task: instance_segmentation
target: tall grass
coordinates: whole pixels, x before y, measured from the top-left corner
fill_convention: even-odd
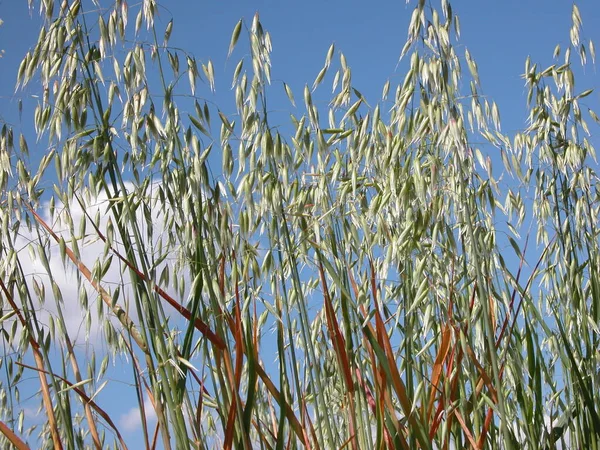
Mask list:
[[[420,0],[415,6],[403,55],[411,64],[402,84],[384,86],[381,102],[366,99],[354,88],[345,56],[331,46],[320,74],[303,92],[305,114],[293,118],[289,134],[269,122],[268,94],[280,88],[271,85],[271,38],[256,15],[251,22],[240,21],[233,30],[229,54],[246,44],[249,55],[236,66],[233,81],[235,115],[202,101],[198,90],[214,88],[214,66],[168,44],[173,22],[162,32],[154,18],[160,6],[153,0],[130,6],[120,0],[99,10],[87,2],[38,2],[46,21],[35,46],[25,57],[18,73],[18,86],[37,85],[43,94],[33,116],[38,136],[48,140],[48,150],[35,169],[24,137],[3,126],[0,144],[2,221],[0,271],[3,349],[0,406],[2,445],[23,448],[127,448],[122,431],[101,401],[109,365],[128,363],[138,404],[146,448],[423,448],[599,448],[599,376],[600,279],[598,233],[599,203],[595,156],[586,117],[600,121],[580,100],[592,91],[575,91],[573,58],[594,59],[593,45],[582,42],[580,11],[573,5],[571,41],[563,54],[556,48],[557,64],[543,70],[527,60],[524,77],[529,93],[530,117],[525,131],[510,137],[501,132],[497,105],[479,94],[477,66],[468,52],[456,54],[459,21],[446,0],[439,7]],[[81,351],[66,318],[75,301],[82,305],[86,329],[100,322],[105,343]],[[323,81],[332,79],[335,91],[328,108],[315,106],[311,96]],[[36,425],[26,418],[24,398],[35,395],[47,420]],[[63,298],[65,274],[71,274],[78,287],[79,299]],[[495,153],[514,183],[496,178]],[[478,135],[488,140],[485,150],[471,144]],[[292,105],[297,101],[288,85],[283,85]],[[31,377],[40,381],[37,392],[31,392]],[[145,420],[150,406],[157,423]]]

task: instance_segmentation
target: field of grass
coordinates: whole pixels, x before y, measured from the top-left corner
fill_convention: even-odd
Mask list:
[[[88,2],[41,0],[47,20],[34,49],[25,57],[17,75],[20,87],[36,83],[46,88],[33,117],[38,135],[49,141],[49,152],[33,166],[25,137],[3,126],[0,139],[0,296],[3,355],[0,361],[0,445],[4,448],[128,448],[121,431],[100,400],[107,368],[126,360],[141,411],[145,448],[327,449],[600,448],[600,308],[599,181],[591,135],[600,119],[583,104],[591,91],[575,89],[573,66],[593,61],[595,48],[579,40],[582,18],[574,5],[570,46],[555,51],[556,64],[544,70],[528,60],[524,75],[531,113],[523,133],[502,134],[496,104],[480,94],[476,62],[455,48],[459,24],[448,2],[416,1],[403,56],[411,67],[400,85],[385,84],[381,100],[364,98],[354,87],[344,55],[332,46],[316,79],[300,94],[283,85],[291,104],[304,102],[304,115],[290,119],[289,133],[270,124],[266,104],[271,71],[271,37],[256,15],[252,22],[240,21],[232,32],[230,54],[237,45],[248,46],[248,55],[237,65],[233,81],[236,115],[201,101],[196,91],[214,86],[214,67],[168,45],[173,23],[160,31],[153,19],[158,7],[153,0],[134,5],[118,0],[98,9]],[[79,351],[66,317],[74,300],[87,312],[82,328],[101,323],[102,347]],[[20,397],[36,396],[47,421],[34,426],[26,420]],[[334,73],[334,92],[328,107],[316,107],[311,98],[323,79]],[[63,298],[61,283],[67,272],[77,287],[78,299]],[[496,158],[470,144],[476,138],[501,157]],[[157,422],[150,424],[142,418],[150,405]],[[35,378],[36,392],[18,389]]]

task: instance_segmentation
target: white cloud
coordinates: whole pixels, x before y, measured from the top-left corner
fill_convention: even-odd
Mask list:
[[[79,302],[79,289],[73,264],[68,259],[64,267],[61,260],[59,246],[50,240],[50,246],[46,246],[45,252],[48,258],[48,269],[38,257],[28,250],[29,243],[39,243],[35,232],[30,234],[26,232],[22,233],[16,243],[16,248],[22,248],[18,255],[19,261],[21,265],[32,296],[33,308],[40,323],[47,327],[50,321],[50,317],[58,318],[58,308],[52,288],[50,275],[60,290],[64,304],[60,308],[63,315],[65,324],[68,334],[74,341],[84,336],[85,327],[85,315],[88,311],[84,311]],[[101,254],[102,248],[96,243],[82,248],[84,263],[95,255]],[[96,340],[101,331],[98,322],[93,320],[94,314],[91,314],[89,336],[92,341]],[[43,304],[34,293],[33,284],[43,287],[46,295]],[[88,308],[92,308],[95,297],[93,289],[86,287],[90,303]],[[49,223],[50,219],[47,207],[39,212],[43,220]],[[61,233],[66,239],[66,233]]]
[[[61,258],[59,245],[40,227],[41,242],[48,259],[48,270],[44,265],[35,247],[40,245],[40,239],[35,228],[30,232],[23,226],[13,246],[18,250],[18,259],[26,277],[38,321],[47,329],[51,318],[58,319],[58,309],[51,286],[49,273],[60,290],[64,304],[60,307],[68,334],[73,342],[80,343],[85,340],[95,343],[102,342],[104,320],[98,320],[98,302],[102,302],[98,294],[87,280],[81,275],[81,284],[87,293],[88,305],[82,305],[80,298],[80,289],[77,279],[77,268],[67,257],[64,266]],[[84,211],[77,202],[73,202],[68,209],[76,235],[82,220],[87,220],[86,233],[88,237],[83,241],[78,242],[82,262],[91,272],[97,259],[103,260],[104,242],[98,238]],[[128,308],[125,301],[132,298],[129,279],[126,271],[122,273],[123,264],[114,256],[110,267],[104,276],[101,284],[106,291],[114,290],[118,284],[122,287],[118,302],[136,323],[135,308]],[[66,216],[63,204],[56,204],[54,220],[50,215],[49,204],[45,203],[36,211],[56,234],[63,237],[70,248],[70,234],[64,220]],[[90,217],[100,216],[99,227],[102,233],[107,233],[109,217],[107,213],[108,202],[104,193],[89,201],[86,211]],[[163,217],[158,215],[159,208],[153,208],[153,243],[146,243],[150,249],[160,238],[163,231]],[[33,285],[43,286],[45,293],[45,300],[42,304],[34,293]],[[113,316],[105,303],[102,308],[108,316]],[[145,225],[140,213],[139,222],[145,235]],[[131,190],[134,186],[126,182],[127,189]],[[29,248],[31,243],[37,244],[32,247],[34,251]]]
[[[120,428],[128,432],[133,432],[140,428],[142,424],[141,416],[141,412],[139,406],[138,407],[134,407],[124,414],[120,416],[119,423]],[[147,396],[144,400],[144,409],[146,420],[149,424],[156,421],[156,414],[152,403]]]

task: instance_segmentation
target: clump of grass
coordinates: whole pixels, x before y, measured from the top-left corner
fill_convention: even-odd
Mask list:
[[[421,1],[415,6],[403,55],[410,63],[404,82],[393,89],[387,82],[381,102],[372,105],[354,88],[346,58],[331,45],[323,68],[303,94],[305,111],[286,132],[271,125],[265,104],[271,92],[271,38],[256,15],[250,23],[241,20],[233,30],[229,54],[246,44],[250,56],[237,64],[233,78],[236,113],[228,114],[201,101],[195,84],[214,88],[214,66],[168,45],[174,21],[162,32],[154,19],[158,6],[153,0],[131,9],[121,0],[106,9],[86,10],[86,3],[40,1],[46,20],[37,43],[19,68],[18,83],[48,86],[34,114],[36,131],[49,140],[49,150],[32,169],[25,135],[16,147],[12,129],[4,126],[1,137],[2,229],[0,275],[4,345],[0,432],[4,443],[20,448],[127,448],[122,432],[99,400],[112,379],[107,373],[110,363],[129,364],[146,448],[443,448],[598,448],[600,422],[597,402],[599,298],[598,196],[593,147],[579,101],[591,92],[575,93],[571,53],[595,55],[580,42],[581,16],[574,5],[571,41],[562,64],[540,71],[528,59],[525,72],[531,110],[527,130],[512,137],[501,133],[497,106],[479,95],[478,69],[469,52],[457,55],[458,20],[445,0],[439,11]],[[73,299],[63,298],[63,274],[74,273],[87,328],[100,321],[105,341],[99,368],[94,347],[80,352],[66,318]],[[38,426],[27,421],[19,387],[30,376],[38,377],[41,408],[48,420]],[[478,133],[499,150],[507,173],[517,181],[506,189],[493,175],[492,159],[470,143]],[[329,107],[318,110],[311,97],[324,79],[333,75],[335,89]],[[529,234],[519,235],[529,227],[536,230],[537,254],[527,265]],[[459,92],[468,80],[473,91],[467,101]],[[285,94],[296,104],[291,88],[284,84]],[[147,420],[146,409],[152,408],[156,423]],[[186,71],[190,88],[179,82]],[[391,110],[381,107],[390,94]],[[42,271],[29,270],[34,261]]]

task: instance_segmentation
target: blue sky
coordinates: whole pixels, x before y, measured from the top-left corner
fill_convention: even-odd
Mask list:
[[[232,70],[241,54],[237,51],[228,62],[227,51],[232,29],[241,17],[250,22],[255,12],[259,12],[263,24],[272,35],[273,47],[273,85],[282,80],[289,84],[299,100],[305,83],[311,84],[322,66],[329,44],[336,43],[336,49],[344,53],[353,71],[353,83],[367,98],[374,101],[380,98],[382,86],[387,79],[402,81],[404,74],[402,63],[397,67],[399,54],[405,39],[413,3],[373,1],[280,2],[272,0],[245,2],[161,2],[159,21],[165,26],[170,19],[174,18],[174,31],[169,44],[189,50],[200,60],[212,59],[215,66],[217,91],[213,99],[226,98],[225,103],[232,101],[227,95]],[[523,81],[520,77],[527,55],[544,67],[552,63],[552,54],[555,44],[568,44],[572,3],[560,0],[502,1],[472,1],[458,0],[451,4],[461,20],[461,45],[466,45],[478,64],[484,92],[500,105],[504,130],[522,129],[526,114]],[[0,30],[0,48],[5,50],[0,73],[0,114],[5,121],[15,125],[18,121],[13,94],[17,68],[25,52],[32,47],[38,33],[39,19],[36,12],[30,17],[26,2],[3,0],[0,4],[0,17],[5,21]],[[592,0],[578,2],[584,22],[584,39],[597,38],[600,33],[595,25],[600,23],[600,5]],[[580,84],[597,76],[594,72],[590,77],[578,78]],[[290,109],[281,88],[283,107]]]
[[[415,2],[354,1],[330,0],[295,2],[266,0],[262,1],[197,2],[167,1],[160,2],[159,29],[174,18],[174,27],[170,45],[183,48],[194,54],[199,61],[212,60],[215,68],[216,94],[211,94],[204,88],[206,99],[230,111],[234,110],[233,96],[229,89],[233,69],[247,47],[241,44],[228,61],[226,57],[232,30],[241,17],[249,24],[258,10],[263,25],[271,34],[273,43],[272,68],[271,109],[302,115],[302,90],[305,84],[311,85],[322,66],[330,44],[335,42],[336,50],[344,52],[353,74],[353,85],[374,105],[380,98],[383,85],[390,78],[393,87],[404,79],[405,62],[397,63]],[[500,110],[503,131],[508,134],[526,127],[526,91],[521,76],[527,56],[544,67],[553,64],[552,53],[557,42],[564,48],[568,43],[572,3],[561,0],[455,0],[451,4],[461,20],[461,41],[457,47],[466,46],[478,64],[483,94],[496,101]],[[0,18],[5,22],[0,28],[0,48],[6,50],[0,62],[0,119],[25,134],[32,152],[44,150],[44,144],[36,145],[28,96],[38,93],[35,86],[29,86],[24,93],[14,91],[17,68],[26,51],[32,48],[37,38],[40,22],[36,11],[31,16],[26,1],[2,0],[0,4]],[[127,422],[130,409],[135,406],[135,393],[125,384],[113,383],[98,400],[121,423],[126,440],[135,449],[139,438],[134,416]],[[600,3],[595,0],[577,1],[583,18],[583,39],[600,42]],[[594,67],[588,66],[585,72],[577,71],[577,92],[597,85],[598,76]],[[328,74],[316,97],[316,103],[325,106],[329,98],[332,74]],[[129,380],[131,376],[126,366],[110,368],[113,379]],[[283,80],[291,87],[300,108],[292,108],[281,86]],[[17,101],[21,97],[26,105],[21,121],[18,114]],[[588,102],[598,105],[598,92]],[[282,114],[275,117],[284,124],[288,117]],[[24,393],[25,383],[21,388],[24,399],[34,392]]]

